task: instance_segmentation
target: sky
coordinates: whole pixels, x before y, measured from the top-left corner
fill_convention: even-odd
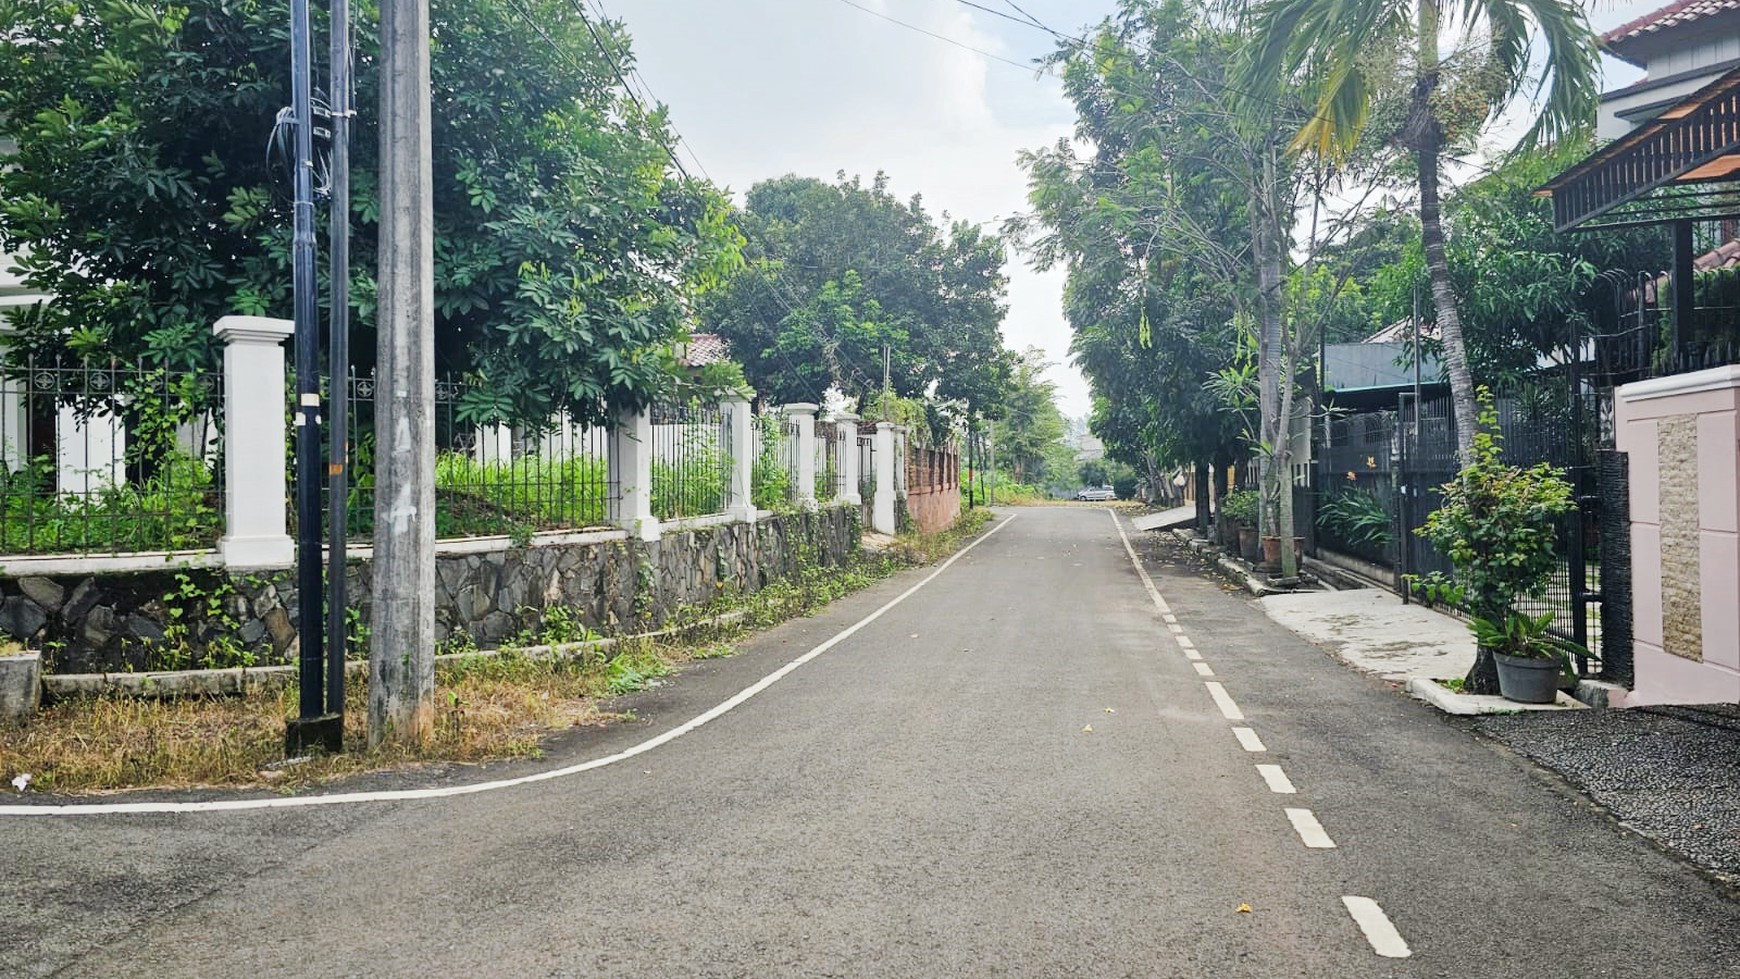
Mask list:
[[[1020,66],[1052,49],[1055,39],[1042,31],[956,0],[591,0],[628,26],[641,79],[657,101],[668,105],[684,162],[738,195],[760,180],[792,173],[831,180],[838,171],[868,179],[879,170],[889,173],[892,190],[902,197],[922,193],[928,211],[995,226],[1025,209],[1026,179],[1015,163],[1019,151],[1049,145],[1071,133],[1074,116],[1056,80]],[[1037,273],[1013,250],[1009,262],[1009,311],[1003,326],[1006,345],[1016,349],[1039,345],[1056,365],[1050,372],[1063,413],[1079,419],[1090,407],[1085,378],[1067,362],[1070,331],[1061,311],[1063,272]],[[1015,5],[1061,33],[1078,33],[1116,8],[1113,0],[975,0],[982,7],[1018,18]],[[1657,0],[1599,1],[1589,11],[1598,32],[1657,8]],[[1635,80],[1637,70],[1605,58],[1609,88]]]

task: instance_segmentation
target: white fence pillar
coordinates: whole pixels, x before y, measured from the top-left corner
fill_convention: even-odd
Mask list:
[[[288,533],[286,371],[282,342],[294,333],[291,320],[251,316],[228,316],[218,319],[212,331],[225,342],[224,363],[225,432],[224,437],[226,531],[218,546],[226,565],[233,568],[286,568],[294,563],[294,544]]]
[[[619,505],[617,523],[634,538],[645,540],[657,540],[660,534],[659,522],[652,512],[652,460],[653,446],[651,413],[646,410],[624,410],[619,413],[617,425],[612,433],[609,463],[610,478],[619,486]]]
[[[722,403],[728,453],[727,464],[726,496],[724,511],[735,519],[751,524],[757,518],[757,509],[753,500],[753,468],[756,457],[752,409],[748,400],[732,399]]]
[[[862,505],[861,481],[862,475],[859,471],[859,459],[857,440],[859,415],[843,412],[835,417],[839,446],[836,458],[843,485],[840,501],[855,506]]]
[[[882,534],[893,534],[897,532],[895,503],[895,470],[901,463],[895,453],[895,424],[880,421],[876,426],[874,449],[875,493],[872,517],[872,529]]]
[[[816,489],[815,485],[816,469],[815,421],[819,405],[812,403],[792,403],[784,406],[785,413],[793,421],[796,432],[795,444],[792,448],[794,463],[792,473],[795,483],[795,498],[800,505],[813,508],[816,503]]]

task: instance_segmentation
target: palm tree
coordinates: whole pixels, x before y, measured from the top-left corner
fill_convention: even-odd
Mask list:
[[[1384,52],[1398,56],[1411,86],[1407,115],[1396,140],[1416,157],[1425,262],[1452,393],[1460,456],[1468,458],[1478,417],[1475,394],[1446,257],[1438,183],[1446,124],[1436,98],[1447,71],[1441,45],[1446,29],[1455,29],[1461,38],[1460,54],[1478,54],[1479,68],[1471,86],[1489,121],[1524,92],[1546,98],[1521,145],[1525,149],[1583,129],[1592,122],[1599,91],[1596,40],[1576,0],[1264,0],[1251,10],[1253,35],[1243,68],[1243,88],[1252,95],[1292,80],[1304,83],[1314,104],[1311,116],[1294,139],[1293,148],[1331,158],[1346,156],[1363,135],[1372,101],[1374,73],[1384,71]],[[1537,65],[1531,36],[1537,32],[1547,48]]]

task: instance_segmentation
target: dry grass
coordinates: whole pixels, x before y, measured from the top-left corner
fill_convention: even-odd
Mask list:
[[[0,732],[0,773],[7,779],[29,772],[34,790],[73,792],[106,791],[132,787],[263,786],[296,787],[343,775],[438,761],[473,762],[536,755],[544,735],[576,726],[601,725],[613,717],[598,710],[598,700],[612,691],[612,667],[604,661],[534,660],[504,655],[438,671],[435,738],[419,750],[353,751],[282,765],[285,719],[296,711],[295,688],[240,697],[175,700],[143,700],[114,697],[73,699],[48,707],[22,729]],[[346,743],[355,746],[366,745],[366,683],[352,681],[347,690]],[[618,657],[681,660],[679,653],[629,651]]]

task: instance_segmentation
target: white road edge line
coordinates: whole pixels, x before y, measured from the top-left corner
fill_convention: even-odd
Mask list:
[[[1411,950],[1396,928],[1375,900],[1358,896],[1343,896],[1342,902],[1353,919],[1359,927],[1377,955],[1392,958],[1406,958],[1411,956]]]
[[[1225,718],[1229,720],[1238,721],[1246,719],[1241,710],[1219,682],[1207,681],[1205,685],[1208,691]]]
[[[1307,848],[1320,849],[1336,848],[1336,844],[1332,841],[1314,815],[1311,810],[1300,808],[1285,808],[1284,812]]]
[[[1170,629],[1176,634],[1184,631],[1177,623],[1172,611],[1156,587],[1137,556],[1131,543],[1115,510],[1108,507],[1106,511],[1113,521],[1124,547],[1148,594]]]
[[[1192,664],[1198,674],[1204,677],[1212,677],[1215,675],[1209,665],[1205,662],[1195,660]]]
[[[1296,788],[1279,765],[1269,764],[1257,764],[1256,769],[1274,794],[1296,794]]]
[[[257,810],[432,799],[484,793],[567,777],[620,762],[657,748],[695,730],[733,710],[793,672],[863,629],[948,570],[957,560],[1012,522],[1016,515],[1010,516],[949,558],[933,572],[874,611],[713,708],[668,731],[612,755],[577,764],[515,778],[437,788],[341,793],[305,796],[182,802],[153,802],[41,805],[0,805],[0,816],[75,816],[109,814],[176,813]]]
[[[1248,752],[1266,752],[1266,747],[1253,729],[1246,727],[1233,727],[1233,732],[1244,749]]]

